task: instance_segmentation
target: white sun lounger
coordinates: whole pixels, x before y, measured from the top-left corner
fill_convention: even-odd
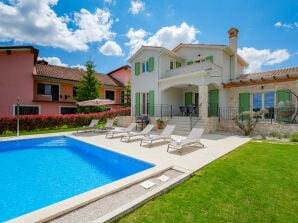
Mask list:
[[[105,125],[95,129],[94,132],[97,133],[95,132],[100,133],[106,132],[115,128],[113,128],[114,119],[108,119],[105,124]]]
[[[200,141],[202,134],[203,136],[204,129],[202,128],[193,128],[190,132],[186,139],[181,140],[171,141],[168,145],[167,151],[168,153],[170,148],[175,149],[179,149],[179,150],[185,147],[193,147],[198,146],[205,147]]]
[[[141,140],[140,145],[141,147],[143,144],[144,143],[149,144],[151,146],[153,142],[160,140],[170,140],[171,138],[171,136],[176,126],[174,125],[166,125],[162,132],[161,131],[160,135],[150,135],[145,137]]]
[[[116,135],[123,134],[130,132],[134,129],[136,128],[137,123],[133,123],[135,122],[131,123],[127,128],[116,128],[111,130],[106,133],[105,137],[108,138],[112,138]]]
[[[77,130],[77,133],[82,132],[86,132],[94,129],[98,123],[99,121],[99,119],[92,119],[88,126],[83,126]]]
[[[148,124],[142,131],[138,132],[129,132],[122,136],[120,140],[121,141],[126,140],[126,142],[129,142],[130,139],[133,138],[141,136],[147,136],[152,129],[153,129],[154,125],[152,124]]]

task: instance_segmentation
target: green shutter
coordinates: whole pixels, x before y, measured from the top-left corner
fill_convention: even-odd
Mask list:
[[[209,61],[213,63],[213,56],[208,56],[204,59],[207,61]]]
[[[139,75],[140,73],[140,62],[136,62],[135,65],[135,75]]]
[[[187,65],[189,65],[193,64],[193,61],[189,61],[188,60]]]
[[[185,106],[189,106],[193,104],[192,101],[192,92],[185,92]]]
[[[280,90],[278,91],[277,92],[277,120],[279,121],[290,122],[291,120],[292,113],[291,112],[291,105],[292,95],[290,90]],[[287,112],[288,111],[290,112]]]
[[[135,114],[136,116],[140,115],[140,92],[137,92],[135,95]]]
[[[176,62],[176,68],[182,67],[181,66],[181,62],[177,61]]]
[[[250,111],[250,94],[248,93],[240,93],[239,96],[239,112],[240,114],[245,111]],[[246,116],[242,115],[239,117],[242,119],[247,119],[247,114]]]
[[[152,72],[154,69],[154,57],[150,57],[149,60],[149,72]]]
[[[213,117],[217,117],[218,116],[218,112],[219,96],[219,92],[216,88],[215,90],[211,90],[208,92],[209,108],[209,116]]]
[[[150,116],[154,116],[154,91],[152,90],[153,91],[149,91],[149,105],[148,112]]]

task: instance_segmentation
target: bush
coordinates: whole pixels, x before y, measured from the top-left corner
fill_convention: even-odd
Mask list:
[[[292,134],[290,140],[293,142],[298,142],[298,132],[296,132]]]
[[[126,115],[130,114],[130,107],[125,107],[127,108],[114,109],[97,113],[83,114],[54,115],[24,115],[20,116],[19,123],[20,131],[26,131],[41,130],[63,128],[67,127],[69,128],[80,127],[84,125],[88,125],[92,119],[99,119],[100,122],[104,122],[106,119],[113,118],[117,116]],[[8,131],[11,132],[16,132],[17,124],[16,117],[0,117],[0,135]]]

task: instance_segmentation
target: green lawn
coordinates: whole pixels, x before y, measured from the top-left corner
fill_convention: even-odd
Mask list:
[[[120,219],[116,222],[169,222],[173,223],[180,222],[238,222],[260,222],[264,223],[269,222],[298,222],[298,143],[279,143],[251,141],[222,158],[210,164],[199,171],[192,177],[184,183],[165,194],[154,199],[132,213]]]

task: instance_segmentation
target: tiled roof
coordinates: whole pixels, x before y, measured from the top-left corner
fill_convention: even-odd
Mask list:
[[[63,80],[74,81],[79,81],[82,76],[85,72],[83,69],[65,67],[53,65],[40,64],[36,64],[36,74],[32,74],[36,77],[47,78],[51,78]],[[123,87],[123,84],[111,77],[105,74],[101,74],[97,73],[96,76],[100,81],[102,85],[116,86]]]
[[[85,72],[84,70],[75,68],[71,68],[53,65],[37,64],[36,65],[36,74],[33,75],[35,76],[51,78],[59,79],[64,80],[79,81],[81,77]]]
[[[271,77],[275,77],[277,78],[288,74],[289,75],[294,74],[298,74],[298,67],[289,67],[291,68],[286,68],[282,69],[267,71],[254,73],[244,74],[239,75],[236,79],[238,80],[253,79],[251,80],[258,79]]]

